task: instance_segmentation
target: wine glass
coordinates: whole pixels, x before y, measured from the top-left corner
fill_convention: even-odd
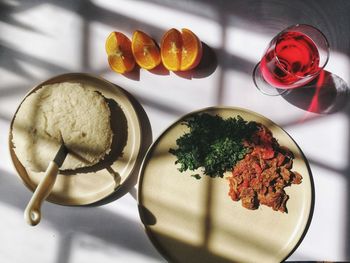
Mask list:
[[[329,57],[329,44],[326,38],[322,32],[313,26],[304,24],[296,24],[285,29],[274,37],[269,44],[260,62],[255,66],[253,74],[253,80],[256,87],[264,94],[274,96],[283,94],[288,90],[301,87],[308,83],[317,77],[327,64]]]

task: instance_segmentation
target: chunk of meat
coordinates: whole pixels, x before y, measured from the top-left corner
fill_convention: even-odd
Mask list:
[[[242,206],[248,209],[256,209],[261,205],[265,205],[270,207],[276,211],[287,212],[287,201],[289,197],[283,189],[292,184],[300,184],[302,181],[302,176],[297,172],[292,172],[294,154],[287,148],[279,145],[277,141],[266,127],[260,124],[257,132],[253,134],[251,138],[244,141],[244,145],[250,149],[244,158],[236,164],[232,171],[232,175],[227,178],[230,186],[229,195],[233,201],[237,201],[242,200]]]
[[[241,196],[242,202],[242,206],[249,209],[256,209],[258,208],[258,204],[256,198],[256,193],[252,188],[248,187],[242,190]]]
[[[292,182],[294,184],[300,184],[302,181],[302,177],[299,173],[294,171],[293,173]]]
[[[268,193],[263,196],[261,196],[260,204],[262,204],[266,205],[270,207],[274,210],[276,211],[287,212],[286,203],[289,197],[285,192],[284,190],[280,189],[275,192],[273,191],[268,191]]]

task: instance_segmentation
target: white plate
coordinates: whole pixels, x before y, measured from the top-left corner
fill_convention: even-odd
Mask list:
[[[139,168],[141,162],[145,151],[150,144],[149,140],[145,140],[145,131],[142,127],[137,109],[131,96],[121,88],[101,78],[92,75],[81,73],[69,73],[52,78],[34,87],[26,96],[45,85],[60,82],[77,82],[89,86],[102,93],[107,100],[111,100],[110,104],[114,106],[114,114],[111,109],[112,114],[111,123],[117,126],[123,121],[126,127],[124,133],[125,141],[122,153],[111,157],[108,162],[103,161],[93,168],[67,174],[59,174],[52,191],[47,200],[54,203],[65,205],[84,205],[97,202],[114,193],[123,185],[132,174],[136,167]],[[13,149],[11,138],[14,117],[11,124],[9,140],[10,152],[16,170],[26,186],[33,192],[44,173],[42,172],[33,172],[29,169],[26,169],[18,159]]]
[[[206,109],[186,115],[172,125],[153,143],[145,157],[140,173],[138,199],[140,216],[150,239],[165,258],[172,262],[240,262],[244,261],[253,262],[279,262],[287,258],[298,245],[306,232],[311,219],[313,210],[314,194],[311,172],[304,156],[294,140],[280,127],[261,115],[240,108],[216,107]],[[201,113],[216,114],[224,118],[240,115],[247,121],[255,121],[266,125],[277,139],[280,145],[286,146],[295,154],[292,171],[298,171],[303,177],[303,183],[284,188],[289,197],[287,204],[288,213],[274,211],[269,207],[261,205],[258,210],[249,210],[242,207],[241,202],[233,202],[228,195],[229,185],[225,178],[210,178],[204,175],[199,181],[190,176],[191,172],[181,173],[175,163],[176,157],[168,152],[170,148],[176,148],[176,140],[189,129],[180,123],[190,115]]]

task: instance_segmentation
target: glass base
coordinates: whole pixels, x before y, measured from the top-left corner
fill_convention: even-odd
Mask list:
[[[288,91],[285,89],[279,89],[272,86],[264,80],[264,79],[261,73],[260,66],[260,61],[255,67],[253,73],[253,80],[256,87],[259,91],[266,95],[273,96],[278,96],[286,93]]]

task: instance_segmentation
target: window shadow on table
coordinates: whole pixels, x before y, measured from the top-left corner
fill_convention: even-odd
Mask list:
[[[315,25],[326,35],[329,40],[332,50],[350,58],[350,45],[349,34],[344,34],[350,27],[348,12],[350,8],[350,1],[344,0],[331,1],[327,0],[298,1],[283,1],[275,0],[219,1],[201,0],[189,2],[184,0],[176,1],[149,0],[147,2],[188,14],[193,14],[205,19],[213,20],[219,24],[222,35],[219,46],[213,48],[219,70],[216,91],[214,95],[216,104],[223,104],[225,93],[225,79],[227,71],[233,70],[251,76],[255,63],[241,56],[230,54],[227,50],[227,27],[236,27],[251,33],[261,34],[271,37],[287,26],[297,23],[304,23]],[[59,7],[75,13],[82,18],[82,29],[81,64],[75,70],[102,74],[109,71],[108,66],[95,70],[93,66],[90,52],[92,48],[90,44],[91,34],[91,23],[98,22],[130,33],[136,28],[146,31],[155,38],[160,39],[164,31],[160,26],[141,21],[123,14],[117,10],[111,10],[102,7],[91,1],[21,1],[18,6],[11,6],[8,1],[0,1],[0,21],[7,24],[41,35],[41,31],[15,19],[13,15],[47,4]],[[18,61],[23,61],[47,71],[48,77],[73,70],[72,69],[26,53],[11,46],[11,44],[2,39],[0,34],[0,67],[16,73],[26,79],[28,85],[0,88],[0,97],[8,97],[21,94],[38,80],[36,76],[23,68]],[[332,113],[342,110],[350,121],[350,111],[348,105],[339,106],[343,99],[340,92],[329,89],[322,90],[323,109],[328,113]],[[310,99],[316,93],[310,89],[291,94],[287,100],[297,107],[308,109],[308,100],[299,92],[307,92]],[[149,98],[140,98],[149,106],[158,110],[168,112],[177,115],[183,114],[183,110],[167,106]],[[346,258],[350,260],[350,216],[348,212],[346,221],[347,225],[346,236],[344,241]],[[350,165],[341,174],[347,181],[347,198],[346,210],[350,212]],[[6,202],[24,208],[24,204],[20,202],[28,197],[19,194],[15,199],[7,198],[1,198]],[[53,212],[52,219],[58,227],[69,227],[63,216],[59,217],[63,222],[55,219],[55,212]],[[117,235],[109,238],[117,244],[122,243]],[[8,122],[11,118],[2,114],[0,119]],[[10,188],[17,189],[21,194],[21,189],[9,183]],[[350,138],[347,143],[350,150]],[[100,208],[88,208],[94,211]],[[77,216],[76,220],[82,219]],[[68,252],[63,248],[63,252]]]
[[[148,241],[146,236],[140,235],[143,231],[138,221],[131,220],[116,211],[112,212],[100,207],[87,207],[89,208],[60,206],[45,202],[43,206],[43,220],[58,233],[58,241],[59,245],[56,263],[66,263],[70,262],[72,242],[83,235],[87,235],[99,239],[112,245],[119,246],[127,250],[142,254],[155,260],[160,259],[159,255],[151,246]],[[2,203],[9,204],[23,212],[30,198],[31,194],[14,174],[9,173],[0,169],[1,178],[0,193],[0,199]],[[23,224],[27,223],[23,219]],[[96,250],[100,249],[97,246]]]

